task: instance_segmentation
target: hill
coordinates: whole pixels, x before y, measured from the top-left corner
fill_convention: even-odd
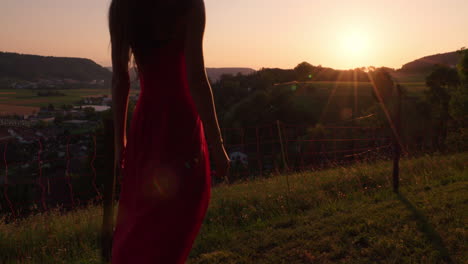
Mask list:
[[[434,65],[438,64],[445,65],[451,67],[455,67],[460,59],[460,55],[456,52],[451,52],[439,54],[432,55],[421,58],[405,64],[402,67],[399,71],[407,73],[427,73],[432,69]]]
[[[90,82],[94,80],[101,80],[108,81],[111,77],[111,73],[106,69],[89,59],[79,58],[55,57],[49,57],[34,55],[30,55],[14,53],[0,52],[0,79],[4,79],[30,81],[34,81],[40,79],[70,79],[83,82]]]
[[[226,74],[236,75],[238,73],[245,75],[251,74],[251,73],[255,72],[255,70],[250,68],[206,68],[207,74],[210,80],[214,82],[215,82],[220,79],[221,75]],[[136,74],[132,71],[131,74],[131,79],[132,79],[136,78]],[[112,71],[112,67],[105,67],[110,71]]]
[[[102,80],[109,81],[111,78],[111,67],[104,68],[91,60],[82,58],[48,57],[4,52],[0,52],[0,81],[10,80],[15,81],[34,81],[40,79],[70,79],[85,82],[89,82],[95,80]],[[414,80],[421,81],[435,64],[441,64],[453,67],[457,64],[460,56],[457,52],[449,52],[424,57],[405,64],[398,71],[392,71],[392,74],[399,77],[403,80]],[[360,69],[349,70],[343,71],[319,66],[305,65],[302,63],[303,68],[313,73],[314,81],[354,81],[357,75],[359,81],[368,81],[365,73]],[[223,74],[235,75],[239,73],[246,75],[256,72],[253,68],[206,68],[208,76],[213,82],[218,81]],[[283,70],[284,74],[289,76],[288,81],[295,79],[298,76],[293,76],[292,70]],[[267,69],[274,75],[280,69]],[[136,75],[132,71],[132,80],[136,79]]]
[[[404,159],[401,164],[402,191],[397,195],[390,191],[391,162],[365,163],[319,171],[294,174],[287,176],[283,175],[214,188],[205,221],[187,263],[193,264],[304,263],[468,263],[468,251],[466,226],[467,198],[468,192],[467,153],[446,156],[426,156],[415,159]],[[99,263],[99,240],[102,212],[102,206],[91,206],[65,215],[55,212],[33,216],[17,223],[7,224],[0,222],[0,263]]]
[[[249,68],[206,68],[207,74],[211,81],[215,82],[220,79],[220,77],[224,74],[228,74],[235,75],[239,73],[246,75],[253,73],[256,70]]]

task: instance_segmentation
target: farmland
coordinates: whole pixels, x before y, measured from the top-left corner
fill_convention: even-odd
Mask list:
[[[5,114],[9,113],[26,114],[38,111],[38,107],[47,106],[51,104],[58,107],[64,104],[75,104],[85,97],[95,97],[103,95],[111,96],[111,89],[81,89],[59,90],[57,91],[66,95],[64,96],[38,96],[36,90],[4,89],[0,91],[0,113]],[[138,93],[138,90],[131,90],[131,95]]]
[[[21,106],[6,104],[0,104],[0,116],[9,115],[28,115],[33,113],[37,113],[39,111],[39,107],[25,106]],[[1,101],[1,97],[0,99]]]

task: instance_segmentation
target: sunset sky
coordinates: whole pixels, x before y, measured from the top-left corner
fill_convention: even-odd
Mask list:
[[[249,67],[257,69],[264,67],[292,68],[302,61],[307,61],[311,64],[343,69],[365,66],[384,66],[399,68],[402,64],[427,55],[452,51],[468,45],[468,20],[466,14],[468,10],[468,0],[391,0],[364,0],[360,1],[346,0],[291,0],[287,1],[275,0],[205,0],[207,11],[207,25],[205,37],[205,59],[207,67]],[[0,51],[53,56],[78,57],[89,58],[104,66],[110,66],[110,50],[107,23],[107,10],[110,0],[1,0],[0,19]]]

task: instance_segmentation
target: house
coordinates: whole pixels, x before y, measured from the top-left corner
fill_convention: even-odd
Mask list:
[[[233,152],[229,154],[229,157],[231,161],[239,163],[245,166],[249,165],[248,164],[248,156],[245,154],[241,152],[237,151],[238,152]]]
[[[102,105],[109,106],[112,104],[112,98],[106,97],[104,99],[103,97]]]
[[[79,126],[85,124],[86,124],[90,121],[86,120],[79,120],[73,119],[75,120],[71,120],[63,121],[64,124],[67,124]]]
[[[16,82],[11,84],[11,88],[16,89],[36,89],[38,88],[38,84],[37,83],[24,81],[25,82],[18,83]]]
[[[88,107],[95,108],[93,109],[97,112],[102,112],[107,110],[110,109],[110,106],[104,105],[86,105],[85,108]]]
[[[50,117],[48,118],[39,118],[38,120],[48,123],[53,123],[55,121],[55,117]]]
[[[82,111],[75,110],[71,110],[67,112],[72,116],[72,118],[76,119],[77,118],[83,118],[85,117],[85,113]]]

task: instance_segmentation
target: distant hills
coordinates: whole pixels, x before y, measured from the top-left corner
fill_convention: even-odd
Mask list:
[[[235,75],[239,73],[246,75],[253,73],[256,70],[249,68],[206,68],[207,74],[210,80],[214,82],[218,81],[223,74],[228,74]],[[136,77],[134,71],[130,71],[131,79],[133,79]],[[112,71],[112,67],[105,67],[110,71]]]
[[[399,71],[407,73],[425,73],[430,72],[434,65],[439,64],[451,67],[455,67],[460,59],[460,55],[456,52],[451,52],[433,55],[427,56],[408,63],[403,65]]]
[[[54,79],[69,79],[87,83],[96,80],[103,80],[107,84],[111,79],[111,67],[102,67],[90,59],[78,58],[50,57],[3,52],[0,52],[0,83],[3,87],[7,82],[26,81],[35,81],[43,79],[53,80]],[[457,52],[449,52],[445,53],[432,55],[421,58],[403,65],[396,73],[409,74],[417,74],[426,75],[432,68],[436,64],[441,64],[453,67],[458,63],[460,56]],[[218,81],[223,74],[235,75],[239,73],[244,75],[248,75],[256,71],[250,68],[207,68],[207,73],[212,82]],[[328,79],[337,80],[334,76],[342,72],[328,68],[320,68],[321,75],[330,75]],[[132,79],[136,79],[135,72],[131,71]],[[343,71],[341,75],[347,75],[348,71]],[[349,74],[352,74],[351,69]]]
[[[111,79],[111,74],[108,70],[89,59],[78,58],[48,57],[33,55],[29,55],[14,53],[0,52],[0,79],[7,79],[25,81],[35,81],[39,79],[70,79],[83,82],[90,82],[94,80],[102,80],[107,81]]]
[[[224,74],[228,74],[235,75],[239,73],[246,75],[253,73],[256,70],[249,68],[206,68],[207,74],[210,79],[210,80],[215,82],[220,79],[220,77]]]

